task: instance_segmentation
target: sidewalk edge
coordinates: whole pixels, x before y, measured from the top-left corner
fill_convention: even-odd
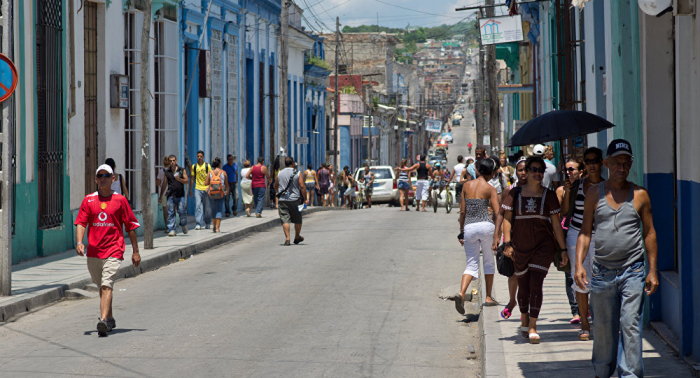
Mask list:
[[[507,374],[503,344],[501,340],[501,334],[500,325],[497,321],[500,315],[500,310],[501,306],[489,307],[482,306],[486,298],[486,286],[483,271],[483,256],[480,261],[479,296],[481,309],[481,313],[479,317],[479,327],[482,355],[481,376],[485,378],[492,377],[506,378]],[[494,286],[491,291],[495,292],[496,281],[494,278]]]
[[[178,247],[163,251],[155,255],[144,258],[138,268],[134,267],[130,262],[120,268],[116,276],[116,280],[128,278],[158,269],[198,253],[202,253],[218,245],[238,240],[251,234],[261,232],[280,225],[280,219],[276,217],[268,220],[263,223],[251,226],[234,232],[223,234],[197,242],[185,247]],[[7,322],[19,315],[65,298],[65,291],[70,289],[83,288],[92,282],[86,269],[85,274],[63,282],[54,284],[54,287],[23,294],[0,305],[0,322]],[[305,216],[318,212],[336,210],[332,207],[315,207],[304,210]]]

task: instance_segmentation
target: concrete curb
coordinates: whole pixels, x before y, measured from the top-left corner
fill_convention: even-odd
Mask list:
[[[501,340],[501,333],[500,326],[496,321],[500,316],[501,305],[493,307],[485,307],[482,305],[486,300],[485,279],[483,272],[483,257],[480,262],[479,295],[481,310],[479,318],[479,325],[480,339],[482,355],[481,377],[485,378],[490,377],[506,378],[507,374],[503,344]],[[493,290],[495,293],[495,279]]]
[[[129,265],[123,265],[118,271],[116,280],[133,277],[165,266],[219,245],[238,240],[249,235],[267,230],[277,226],[281,226],[279,217],[268,219],[263,223],[255,225],[230,233],[220,234],[184,247],[176,247],[144,258],[138,268],[134,267],[128,259],[123,260]],[[0,322],[6,322],[17,316],[67,297],[66,291],[73,289],[84,289],[92,281],[86,269],[85,273],[63,282],[54,284],[47,288],[24,294],[3,303],[0,307]],[[304,210],[304,216],[323,211],[342,210],[334,207],[314,207]]]

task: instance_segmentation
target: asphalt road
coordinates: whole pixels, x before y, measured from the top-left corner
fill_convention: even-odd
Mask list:
[[[452,302],[437,298],[438,291],[459,283],[464,266],[464,254],[455,237],[458,228],[456,212],[401,212],[392,207],[375,207],[371,209],[317,213],[307,219],[304,228],[305,243],[284,248],[281,228],[221,246],[159,270],[116,282],[114,308],[117,327],[108,337],[98,337],[95,329],[98,313],[98,299],[62,301],[0,326],[0,377],[268,377],[477,377],[480,368],[477,317],[458,315]],[[470,353],[469,343],[477,348],[476,354]]]

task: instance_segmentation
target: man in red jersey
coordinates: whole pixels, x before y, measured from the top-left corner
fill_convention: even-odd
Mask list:
[[[94,283],[100,287],[100,316],[97,326],[98,336],[106,336],[116,325],[112,312],[113,284],[122,260],[125,249],[125,244],[122,227],[126,227],[132,246],[132,262],[135,267],[139,266],[141,259],[139,253],[135,229],[140,226],[132,211],[126,198],[119,194],[112,191],[111,187],[113,171],[109,165],[102,165],[97,169],[95,181],[98,186],[98,191],[87,195],[82,202],[75,224],[77,226],[76,237],[77,242],[76,249],[78,255],[84,256],[86,247],[82,242],[86,229],[89,229],[88,240],[87,261],[88,269]]]

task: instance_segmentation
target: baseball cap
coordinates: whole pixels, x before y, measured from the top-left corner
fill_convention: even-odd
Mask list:
[[[96,173],[97,174],[102,170],[106,171],[110,174],[113,174],[113,170],[112,169],[109,165],[105,164],[104,164],[102,165],[101,165],[97,168]]]
[[[607,157],[617,156],[624,154],[634,157],[633,156],[631,145],[627,140],[621,139],[616,139],[611,141],[607,149]]]
[[[544,155],[545,149],[544,145],[540,144],[538,144],[533,147],[533,154],[537,156],[541,156]]]

